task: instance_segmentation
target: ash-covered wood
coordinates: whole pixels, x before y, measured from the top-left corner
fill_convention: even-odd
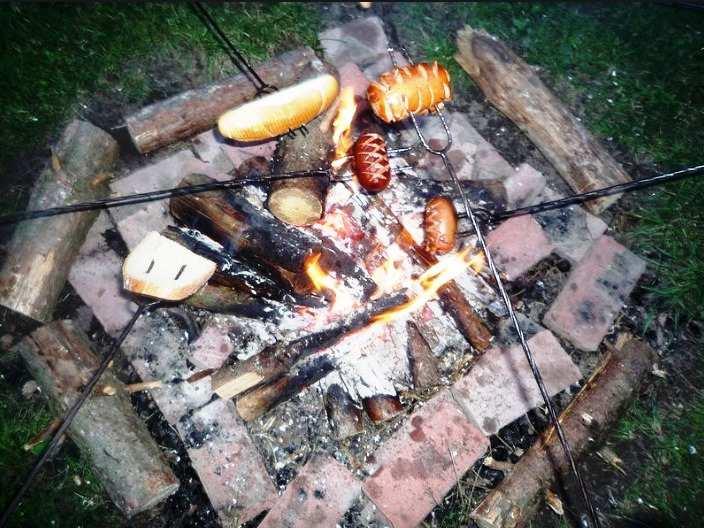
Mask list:
[[[128,516],[147,510],[175,492],[179,484],[157,445],[133,409],[127,388],[109,369],[103,374],[102,385],[111,387],[115,392],[108,397],[96,394],[88,398],[68,430],[68,436],[75,442],[92,465],[108,494],[122,512]],[[16,347],[42,391],[58,414],[63,414],[78,398],[82,389],[99,365],[99,359],[92,350],[87,336],[70,321],[57,321],[41,327],[23,340]]]
[[[271,311],[271,307],[264,301],[247,293],[223,286],[210,285],[208,284],[187,299],[186,298],[185,303],[193,307],[219,313],[237,315],[245,317],[264,319],[268,317]]]
[[[390,420],[398,415],[403,411],[403,407],[398,396],[382,394],[376,396],[363,398],[363,405],[366,412],[370,419],[375,423],[384,422]]]
[[[339,383],[331,383],[327,389],[324,398],[324,405],[328,420],[335,436],[338,440],[342,440],[363,432],[364,427],[361,409],[354,401],[345,389]]]
[[[170,212],[181,224],[198,230],[223,246],[226,253],[253,264],[281,268],[296,275],[296,280],[305,280],[304,270],[307,257],[313,254],[321,253],[320,264],[328,272],[335,272],[344,277],[353,277],[362,287],[364,293],[369,294],[376,287],[363,270],[353,259],[337,249],[332,245],[294,227],[288,226],[255,206],[238,193],[231,191],[218,191],[175,197],[170,200]],[[205,175],[193,174],[185,178],[180,185],[192,185],[214,181]]]
[[[18,225],[6,250],[7,255],[0,276],[0,304],[31,318],[43,322],[51,320],[54,308],[64,286],[73,261],[98,213],[89,211],[27,221]],[[60,139],[52,151],[51,163],[40,175],[32,190],[27,209],[36,210],[93,200],[107,196],[108,191],[107,182],[118,155],[118,144],[109,134],[85,121],[74,120],[64,130]]]
[[[303,365],[294,372],[283,376],[268,384],[255,388],[237,399],[236,404],[237,411],[242,419],[247,422],[254,420],[276,406],[288,400],[306,388],[315,383],[334,370],[335,366],[330,358],[323,356]]]
[[[592,439],[604,432],[618,419],[620,412],[636,393],[645,376],[651,369],[655,353],[645,342],[635,339],[628,342],[622,349],[612,352],[591,377],[559,418],[573,452],[576,458],[592,443]],[[558,472],[567,473],[569,466],[554,429],[550,427],[524,455],[498,487],[489,494],[471,516],[483,528],[511,528],[525,525],[541,504],[544,489],[554,481]]]
[[[440,383],[440,375],[437,366],[437,359],[433,356],[432,351],[414,323],[410,322],[407,323],[408,341],[408,346],[407,350],[414,386],[416,390],[422,390],[436,386]]]
[[[329,182],[323,178],[310,177],[276,181],[271,183],[267,206],[273,215],[284,222],[295,225],[309,225],[319,220],[324,210],[325,194]],[[279,144],[275,158],[279,160],[275,167],[275,172],[295,172],[324,168],[327,164],[331,142],[331,132],[321,130],[320,123],[323,117],[319,117],[306,126],[307,132],[298,131],[290,136],[284,137]]]
[[[404,292],[371,301],[368,306],[330,327],[320,331],[306,335],[289,343],[275,345],[248,359],[222,368],[213,375],[212,382],[213,390],[222,398],[232,398],[254,388],[271,382],[287,373],[295,363],[316,352],[332,346],[348,334],[370,323],[375,316],[392,307],[401,305],[409,299]]]
[[[572,188],[578,193],[626,182],[631,179],[621,166],[590,133],[558,98],[547,88],[533,69],[514,53],[505,43],[482,30],[476,30],[466,25],[458,34],[456,59],[483,91],[488,100],[515,123],[538,147]],[[586,203],[587,208],[597,214],[619,199],[618,194]]]
[[[244,75],[240,74],[196,89],[187,91],[165,100],[152,104],[125,118],[129,133],[135,146],[140,153],[146,153],[172,143],[192,136],[214,126],[218,118],[225,112],[256,97],[256,88]],[[257,73],[265,82],[282,88],[317,72],[319,60],[311,48],[302,48],[282,54],[256,66]]]

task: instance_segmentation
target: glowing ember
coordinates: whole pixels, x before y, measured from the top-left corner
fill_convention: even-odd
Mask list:
[[[374,323],[387,323],[401,317],[408,315],[424,306],[427,302],[434,299],[438,291],[443,285],[459,276],[465,269],[470,268],[479,273],[484,264],[483,254],[477,253],[470,255],[471,248],[466,248],[460,252],[449,255],[428,269],[414,283],[419,289],[419,293],[405,304],[387,310],[374,318]]]
[[[341,312],[350,309],[354,303],[354,298],[342,283],[324,270],[321,266],[319,262],[321,254],[315,254],[310,256],[305,260],[304,267],[306,274],[310,279],[316,291],[320,292],[327,297],[333,299],[331,309],[334,312]]]
[[[333,168],[339,168],[346,160],[346,156],[353,143],[351,136],[351,130],[352,124],[357,108],[354,98],[354,90],[350,87],[346,87],[341,90],[338,112],[333,122],[333,143],[335,146],[335,158],[332,164]]]

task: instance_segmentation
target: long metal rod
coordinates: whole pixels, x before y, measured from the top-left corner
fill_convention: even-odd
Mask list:
[[[57,452],[60,445],[61,439],[90,395],[103,374],[113,360],[120,347],[140,316],[158,306],[162,301],[141,303],[129,321],[103,358],[99,366],[79,396],[65,414],[62,423],[55,432],[51,440],[25,477],[20,487],[0,518],[0,528],[5,527],[11,517],[20,505],[22,499],[41,469],[53,456]]]
[[[544,212],[574,205],[611,195],[635,191],[684,179],[704,172],[704,164],[672,172],[653,176],[590,191],[515,209],[490,214],[489,221],[497,221],[513,217]],[[466,213],[459,213],[458,218],[467,218]]]
[[[272,181],[310,177],[330,178],[332,172],[328,169],[321,169],[317,170],[279,173],[268,174],[249,178],[234,179],[180,187],[105,199],[39,210],[22,211],[0,216],[0,225],[12,224],[22,221],[84,211],[99,210],[162,200],[173,197],[201,193],[211,191],[238,188],[246,185]],[[333,181],[342,181],[340,179],[330,180]]]
[[[453,167],[447,156],[447,152],[452,145],[452,136],[442,111],[438,106],[433,109],[440,120],[447,136],[447,142],[443,149],[434,149],[427,142],[418,124],[415,116],[411,111],[409,114],[416,132],[424,149],[430,153],[440,157],[460,196],[467,216],[471,223],[477,238],[477,242],[485,256],[488,267],[494,279],[524,353],[549,414],[550,420],[555,429],[572,471],[576,478],[590,517],[595,528],[600,528],[600,522],[595,508],[580,471],[576,463],[570,446],[561,425],[540,371],[517,317],[511,300],[507,292],[486,242],[479,222],[470,204]],[[388,51],[395,66],[396,62],[392,48]],[[413,63],[407,53],[403,50],[408,62]]]

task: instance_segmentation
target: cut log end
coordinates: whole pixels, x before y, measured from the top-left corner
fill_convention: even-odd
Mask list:
[[[272,192],[269,197],[268,207],[272,214],[280,220],[289,224],[300,226],[309,225],[317,221],[321,218],[323,210],[323,203],[321,197],[312,190],[292,187],[285,187]]]

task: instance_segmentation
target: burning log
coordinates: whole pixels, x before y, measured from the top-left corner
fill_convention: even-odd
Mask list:
[[[609,354],[559,418],[570,446],[576,457],[586,449],[597,433],[605,431],[618,417],[620,411],[636,393],[641,382],[652,366],[654,352],[646,343],[635,339],[626,343],[624,347]],[[556,477],[556,470],[564,474],[569,467],[554,430],[551,426],[526,453],[497,488],[491,491],[471,516],[483,528],[509,528],[525,525],[541,504],[542,492]]]
[[[479,86],[492,104],[513,121],[538,147],[572,188],[579,193],[630,181],[630,177],[566,107],[544,84],[534,70],[514,53],[501,41],[481,30],[475,30],[468,25],[458,33],[457,40],[458,53],[454,57]],[[586,203],[593,213],[598,214],[618,199],[617,195]]]
[[[418,330],[415,324],[409,321],[407,324],[407,329],[409,337],[407,350],[414,387],[418,390],[423,390],[433,386],[437,386],[440,382],[440,376],[437,366],[437,361],[425,340]]]
[[[363,405],[366,412],[369,417],[374,423],[378,423],[390,420],[399,414],[403,411],[403,407],[398,397],[394,395],[388,395],[382,394],[371,397],[363,398]]]
[[[267,207],[275,217],[286,223],[301,226],[312,224],[321,218],[324,208],[325,194],[329,182],[322,178],[310,177],[276,181],[271,183]],[[323,117],[318,117],[307,126],[308,133],[297,133],[290,137],[284,138],[279,144],[275,158],[281,161],[275,165],[275,172],[294,172],[318,169],[327,161],[332,144],[330,133],[321,130],[320,124]]]
[[[334,370],[334,365],[331,359],[323,356],[300,367],[296,373],[292,373],[282,376],[271,383],[254,389],[237,399],[236,407],[240,416],[244,421],[249,422],[264,414],[269,410],[283,402],[288,400],[309,386],[315,383]]]
[[[222,245],[226,253],[247,259],[249,263],[278,268],[294,274],[290,280],[302,280],[306,258],[315,253],[321,253],[321,263],[327,271],[335,271],[344,276],[353,276],[362,283],[364,291],[368,293],[374,289],[374,284],[353,259],[312,235],[287,226],[256,207],[235,192],[221,191],[203,193],[172,198],[170,202],[171,213],[180,223],[198,230]],[[192,174],[182,180],[182,185],[202,184],[213,181],[205,175]]]
[[[342,440],[363,432],[363,423],[361,410],[347,392],[338,383],[333,383],[327,388],[324,399],[324,405],[328,419],[335,436],[338,440]]]
[[[152,104],[133,114],[126,117],[128,131],[137,150],[141,153],[146,153],[161,147],[192,136],[214,126],[218,118],[226,111],[255,97],[256,89],[244,75],[242,74],[199,88],[184,92],[169,99]],[[281,87],[291,84],[315,72],[315,65],[319,60],[311,48],[303,48],[283,54],[257,66],[257,72],[264,82]]]
[[[19,224],[7,249],[7,256],[0,274],[0,304],[36,320],[44,322],[51,320],[53,310],[66,281],[72,263],[97,215],[95,211],[36,220]],[[107,196],[107,176],[118,156],[118,145],[110,135],[87,122],[74,120],[65,129],[57,145],[53,148],[51,165],[42,172],[33,189],[27,209],[41,209],[73,203],[93,200]]]
[[[371,301],[366,308],[354,313],[335,325],[315,333],[304,336],[287,344],[277,345],[267,348],[257,355],[231,366],[223,367],[212,376],[212,388],[222,399],[229,399],[257,387],[270,383],[287,373],[295,363],[316,352],[332,346],[348,334],[372,322],[374,318],[391,307],[398,306],[409,300],[405,293],[398,293]]]
[[[137,416],[132,406],[127,388],[109,370],[104,373],[104,383],[116,389],[112,397],[91,396],[78,413],[67,434],[89,458],[108,494],[124,514],[130,516],[150,508],[175,492],[179,484],[145,425]],[[63,414],[79,396],[80,392],[98,366],[99,360],[91,348],[87,337],[70,321],[59,321],[40,327],[16,346],[29,370],[58,413]]]

